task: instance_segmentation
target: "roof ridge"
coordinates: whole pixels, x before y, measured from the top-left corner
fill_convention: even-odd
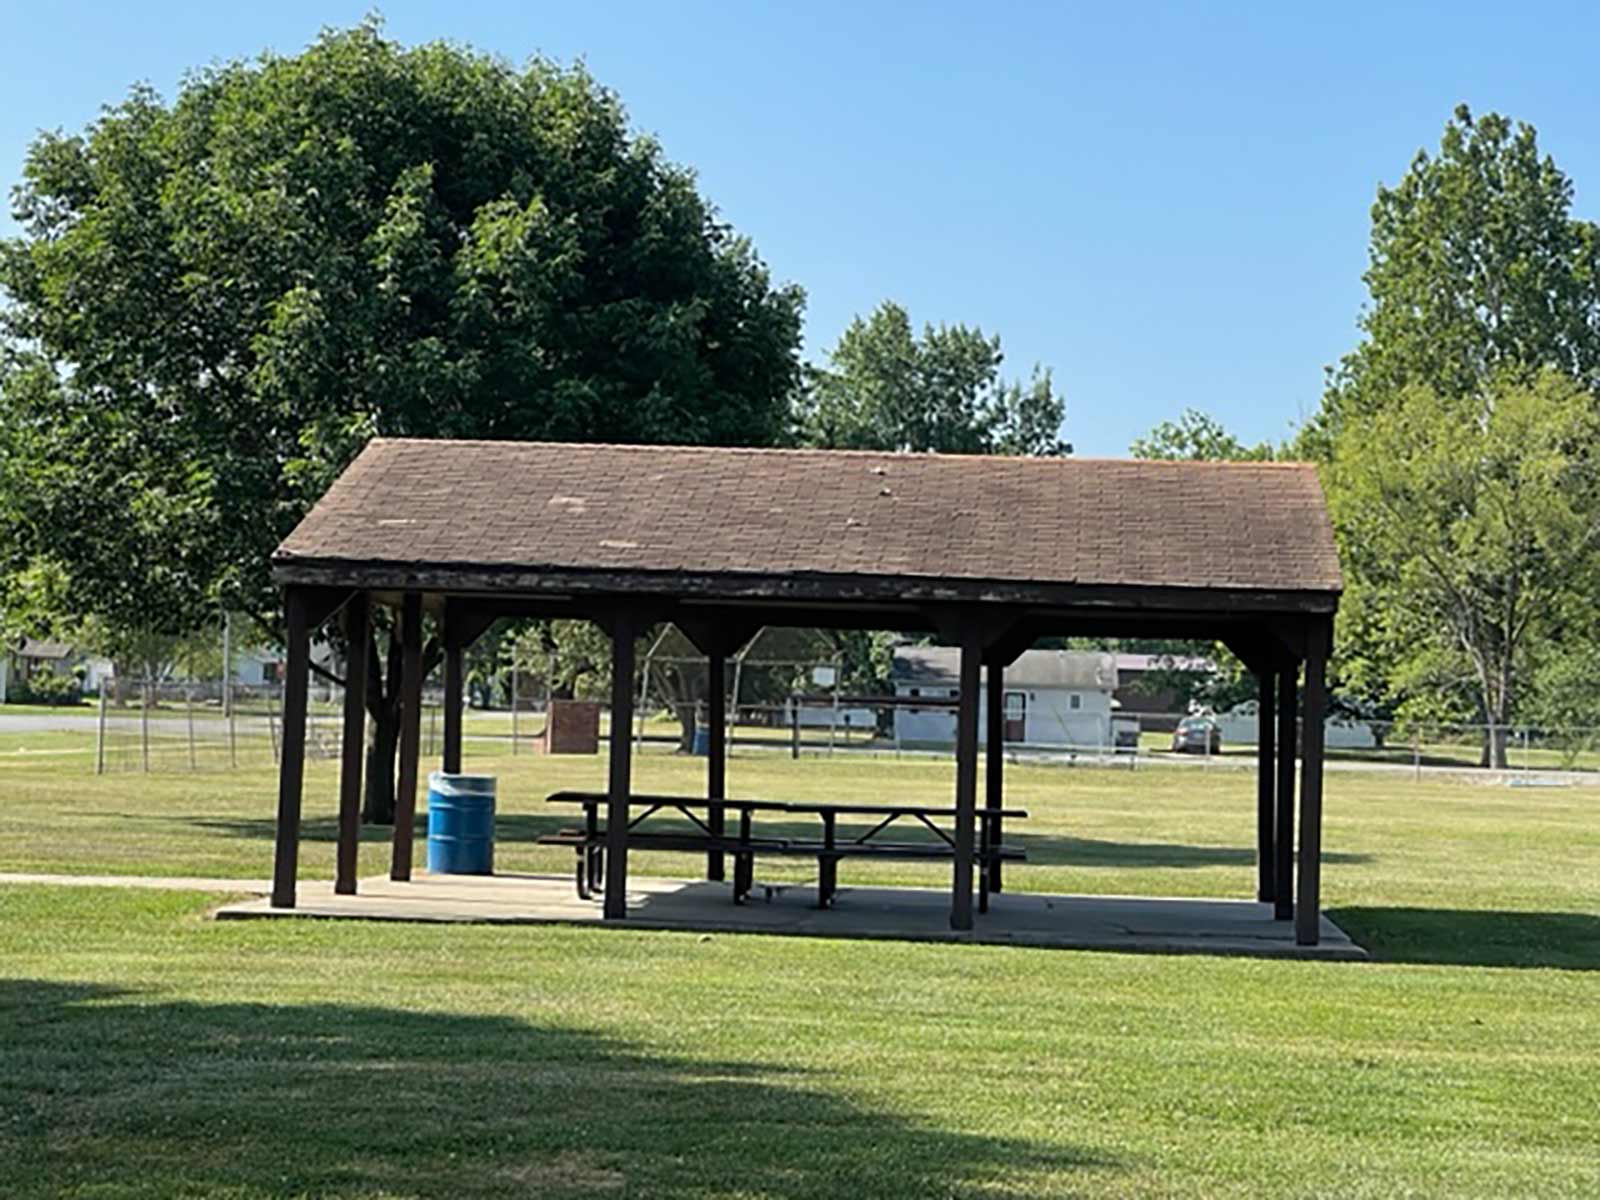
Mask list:
[[[432,438],[411,436],[374,436],[367,445],[392,444],[473,447],[579,450],[606,450],[652,454],[668,452],[788,457],[899,459],[911,462],[946,461],[969,463],[1022,463],[1042,465],[1138,465],[1162,469],[1251,468],[1274,469],[1315,469],[1317,464],[1299,460],[1210,460],[1091,456],[1044,456],[859,449],[851,448],[727,446],[678,443],[637,443],[541,440]]]

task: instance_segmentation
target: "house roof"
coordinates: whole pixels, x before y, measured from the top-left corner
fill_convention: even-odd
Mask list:
[[[1210,672],[1215,666],[1211,659],[1201,656],[1116,652],[1115,657],[1118,673],[1141,673],[1146,671],[1168,669],[1187,672]]]
[[[1006,686],[1033,688],[1061,688],[1114,691],[1118,682],[1115,655],[1107,652],[1095,652],[1037,649],[1023,652],[1003,673]],[[894,648],[891,675],[895,683],[956,687],[959,683],[960,650],[954,647],[922,647],[903,646]]]
[[[25,659],[44,660],[63,660],[72,656],[74,652],[70,644],[26,638],[21,644],[17,651],[18,656]]]
[[[1342,589],[1338,560],[1317,472],[1308,465],[1012,458],[893,453],[374,439],[276,551],[273,562],[280,582],[348,582],[359,565],[367,586],[424,586],[468,572],[513,574],[581,586],[581,577],[597,573],[693,576],[705,591],[743,580],[807,578],[915,588],[920,582],[1208,589],[1335,596]]]

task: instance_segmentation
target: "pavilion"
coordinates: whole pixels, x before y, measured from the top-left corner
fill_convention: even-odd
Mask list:
[[[1270,902],[1303,947],[1318,943],[1326,666],[1342,576],[1316,468],[1303,464],[1033,459],[862,452],[380,439],[371,442],[273,555],[273,578],[284,587],[288,631],[273,908],[295,907],[310,641],[319,626],[340,614],[349,640],[335,892],[356,893],[367,636],[372,604],[393,608],[402,640],[402,724],[391,880],[410,880],[418,769],[425,611],[442,629],[445,692],[443,770],[461,770],[463,651],[498,617],[588,618],[607,630],[613,643],[612,728],[629,726],[636,638],[648,625],[671,620],[710,660],[708,799],[726,797],[724,662],[765,625],[931,631],[960,648],[951,928],[973,928],[973,845],[978,786],[980,666],[990,668],[984,805],[1002,808],[1004,668],[1043,635],[1220,639],[1251,669],[1259,684],[1257,899]],[[626,918],[631,739],[610,738],[604,918]],[[1299,816],[1295,812],[1296,717],[1303,698]]]

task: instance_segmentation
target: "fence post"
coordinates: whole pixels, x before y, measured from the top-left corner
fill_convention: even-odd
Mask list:
[[[150,683],[146,679],[141,686],[141,746],[142,768],[145,773],[149,772],[149,727]]]
[[[231,693],[231,681],[225,677],[223,683],[223,703],[227,714],[230,767],[237,768],[236,727],[236,718]]]
[[[518,752],[518,668],[514,652],[511,667],[511,693],[510,697],[511,711],[511,752],[514,757]]]
[[[185,686],[187,729],[189,758],[191,770],[197,769],[193,701],[193,686]]]
[[[282,691],[282,683],[277,690],[278,711],[276,717],[269,702],[268,717],[269,732],[272,743],[273,760],[275,764],[281,763],[280,731],[281,725]]]
[[[1413,729],[1412,741],[1413,745],[1414,773],[1414,781],[1421,782],[1420,727]]]
[[[791,696],[790,705],[791,733],[792,744],[791,749],[791,755],[792,759],[798,760],[800,756],[801,739],[800,734],[800,712],[798,700]]]
[[[104,774],[105,768],[106,722],[107,712],[107,698],[106,679],[103,675],[100,680],[98,710],[96,749],[96,775]]]

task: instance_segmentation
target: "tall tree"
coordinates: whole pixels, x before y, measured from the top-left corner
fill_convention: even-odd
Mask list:
[[[1600,227],[1572,217],[1573,184],[1539,147],[1535,130],[1494,113],[1475,118],[1463,105],[1445,127],[1437,155],[1420,151],[1395,187],[1380,187],[1373,208],[1367,284],[1370,300],[1359,321],[1365,337],[1330,375],[1321,410],[1302,432],[1297,449],[1306,458],[1355,462],[1370,454],[1405,461],[1412,447],[1379,441],[1409,428],[1379,415],[1412,405],[1418,388],[1468,419],[1485,412],[1498,392],[1547,370],[1559,371],[1592,397],[1600,388]],[[1439,611],[1421,589],[1399,588],[1397,577],[1417,578],[1407,556],[1385,562],[1351,519],[1336,523],[1346,574],[1346,592],[1339,616],[1334,671],[1344,689],[1373,711],[1495,722],[1510,709],[1492,698],[1471,652],[1429,633]],[[1536,626],[1515,640],[1525,650],[1530,637],[1586,655],[1575,625],[1560,638]],[[1349,467],[1324,474],[1333,507],[1349,514]],[[1510,694],[1526,700],[1526,669]],[[1485,738],[1485,762],[1496,760],[1502,751]],[[1469,460],[1457,466],[1464,473],[1478,469]],[[1398,556],[1405,548],[1385,541]]]
[[[275,627],[279,614],[266,568],[269,552],[372,434],[768,444],[787,434],[788,398],[797,384],[801,292],[773,286],[760,260],[697,193],[692,175],[630,129],[618,97],[578,70],[539,60],[522,70],[447,43],[403,48],[371,23],[323,36],[302,54],[215,66],[189,78],[172,105],[142,87],[78,135],[45,134],[31,148],[13,207],[23,233],[0,247],[3,331],[15,360],[1,402],[25,457],[4,467],[15,493],[0,508],[0,575],[50,557],[68,574],[74,612],[126,627],[185,632],[227,607]],[[385,821],[392,811],[398,646],[374,654],[367,817]]]
[[[1036,367],[1027,383],[1001,378],[1002,353],[1000,339],[964,325],[926,326],[918,337],[904,308],[887,300],[866,319],[855,318],[829,355],[827,367],[809,367],[797,411],[798,439],[805,445],[853,449],[1032,455],[1057,455],[1071,452],[1060,436],[1065,404],[1054,390],[1049,372]]]
[[[1488,761],[1500,768],[1506,764],[1506,727],[1516,716],[1529,680],[1570,622],[1593,625],[1591,598],[1600,579],[1600,413],[1586,387],[1549,369],[1532,379],[1509,372],[1472,397],[1450,398],[1418,384],[1346,429],[1331,469],[1331,508],[1351,573],[1361,581],[1358,604],[1389,667],[1387,681],[1407,699],[1429,707],[1462,680],[1489,726]]]
[[[1572,218],[1573,184],[1548,155],[1540,153],[1534,128],[1493,113],[1475,118],[1464,104],[1445,127],[1437,156],[1420,150],[1396,187],[1380,187],[1373,207],[1367,283],[1370,300],[1358,323],[1366,336],[1331,375],[1320,414],[1305,429],[1301,452],[1326,461],[1345,417],[1371,414],[1417,384],[1449,398],[1480,394],[1503,366],[1558,369],[1593,390],[1600,390],[1600,226]]]

